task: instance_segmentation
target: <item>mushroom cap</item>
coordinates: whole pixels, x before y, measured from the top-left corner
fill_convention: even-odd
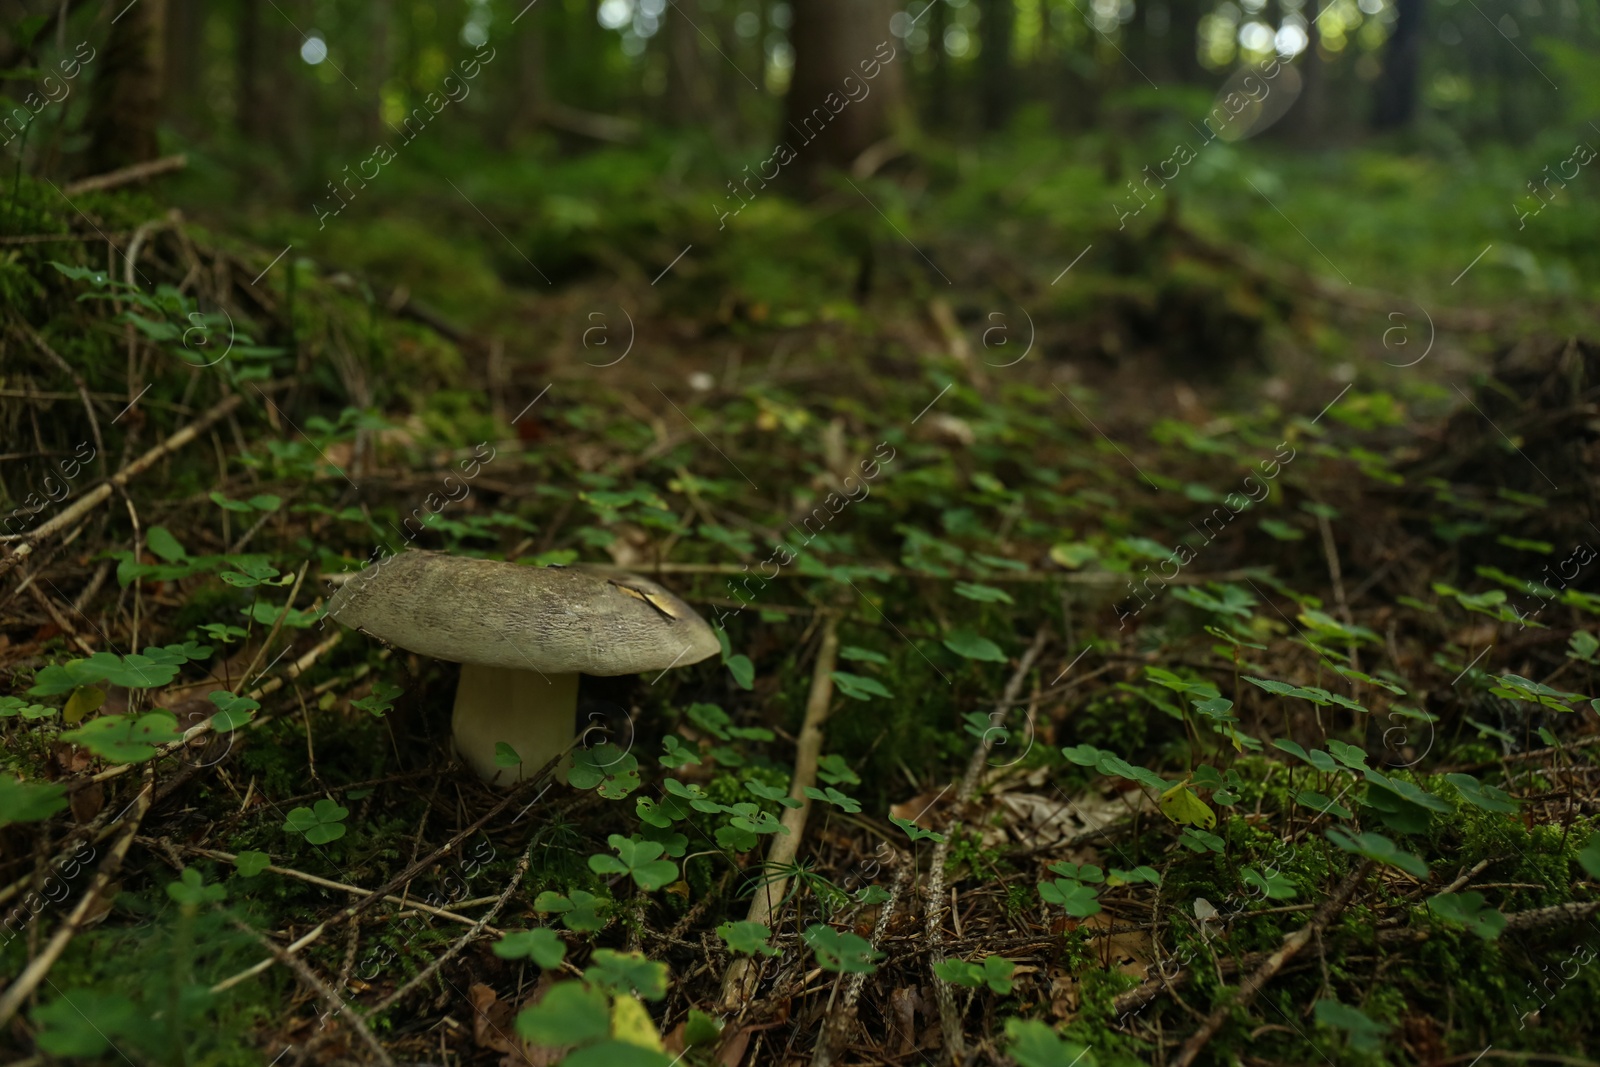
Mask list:
[[[443,660],[546,673],[581,673],[604,676],[633,674],[695,663],[721,651],[714,629],[681,599],[659,585],[643,578],[582,567],[536,567],[415,550],[384,559],[351,578],[330,600],[327,613],[341,623],[408,650]]]

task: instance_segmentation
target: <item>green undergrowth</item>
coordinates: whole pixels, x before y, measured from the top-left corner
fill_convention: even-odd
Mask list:
[[[469,947],[409,1001],[366,1020],[387,1040],[419,1041],[410,1012],[465,1018],[462,978],[490,985],[521,1036],[586,1062],[669,1062],[657,1040],[682,1022],[690,1064],[714,1063],[718,981],[734,959],[779,960],[792,972],[929,980],[926,960],[900,940],[875,950],[865,940],[890,881],[885,852],[924,870],[953,816],[891,817],[891,805],[940,797],[982,741],[994,742],[976,814],[948,845],[948,873],[971,930],[1024,928],[1046,945],[1021,965],[980,947],[940,974],[971,992],[964,1026],[1026,1067],[1146,1061],[1194,1018],[1163,995],[1132,1016],[1116,1004],[1141,978],[1105,961],[1094,918],[1157,926],[1143,962],[1181,961],[1190,1011],[1209,1011],[1241,979],[1219,967],[1280,946],[1361,862],[1373,864],[1349,905],[1254,1005],[1236,1010],[1208,1054],[1351,1064],[1584,1047],[1592,968],[1543,984],[1582,933],[1552,922],[1510,931],[1504,916],[1593,899],[1600,862],[1591,818],[1566,803],[1589,769],[1600,599],[1538,576],[1574,551],[1558,539],[1572,500],[1418,469],[1415,437],[1454,405],[1439,384],[1365,365],[1324,417],[1248,390],[1207,392],[1208,411],[1103,412],[1105,393],[1055,378],[1045,358],[988,376],[848,304],[848,274],[748,276],[734,238],[672,287],[747,277],[742,306],[718,321],[702,288],[683,306],[753,353],[782,340],[798,364],[829,362],[826,383],[752,371],[692,392],[662,372],[665,432],[637,412],[649,379],[593,376],[556,385],[529,430],[467,382],[481,357],[393,311],[386,297],[297,256],[278,264],[271,303],[248,305],[236,285],[210,292],[200,318],[251,306],[239,354],[202,369],[185,341],[186,293],[116,285],[84,251],[8,250],[0,287],[98,392],[125,393],[127,332],[147,339],[152,404],[106,433],[112,455],[146,448],[228,394],[273,389],[130,488],[139,525],[116,508],[54,565],[74,592],[104,563],[107,588],[85,609],[109,643],[91,656],[61,632],[17,627],[1,718],[7,883],[24,888],[30,939],[60,920],[35,900],[66,833],[133,800],[144,770],[177,788],[146,816],[102,921],[79,931],[14,1039],[91,1060],[110,1046],[50,1047],[71,1003],[88,1003],[138,1062],[158,1062],[179,1033],[187,1063],[247,1063],[286,1013],[309,1031],[325,1007],[281,968],[210,994],[266,951],[231,920],[278,939],[331,923],[302,957],[363,1011],[430,966],[465,927],[383,902],[366,909],[352,949],[337,916],[354,898],[326,881],[371,890],[435,851],[501,798],[447,765],[455,669],[341,630],[322,614],[331,578],[407,546],[541,565],[665,561],[703,568],[662,575],[723,633],[724,654],[653,680],[584,684],[602,726],[551,795],[519,794],[501,817],[406,882],[403,898],[447,910],[512,890],[493,939]],[[561,226],[527,222],[512,236],[574,281],[687,206],[645,201],[613,219],[564,203]],[[794,866],[762,870],[781,821],[824,625],[836,625],[840,650],[805,844]],[[1079,846],[1037,849],[995,798],[1016,784],[1050,799],[1119,810],[1108,832]],[[516,315],[533,283],[486,244],[466,245],[455,314]],[[360,219],[379,237],[358,265],[377,274],[389,249],[420,248],[394,277],[430,297],[446,288],[451,258],[419,228]],[[862,251],[854,225],[773,197],[735,221],[755,240],[817,228],[819,248]],[[647,150],[623,173],[594,159],[551,175],[552,197],[641,185]],[[955,236],[979,208],[954,197],[937,209],[887,201],[888,213]],[[1269,292],[1240,293],[1342,359],[1354,345],[1330,323],[1303,330]],[[156,206],[134,196],[84,200],[109,227],[136,227]],[[993,705],[1039,632],[1054,638],[1011,709]],[[60,233],[71,222],[28,183],[14,221]],[[90,429],[66,405],[37,441],[66,454]],[[781,874],[786,896],[770,924],[745,923],[749,898]],[[157,244],[148,268],[168,285],[184,276],[178,244]],[[1354,589],[1400,543],[1422,546],[1367,591]],[[296,679],[284,666],[337,633],[342,639]],[[36,938],[0,947],[2,969],[17,974]],[[1063,1014],[1051,990],[1055,976],[1076,981],[1078,1006]],[[488,171],[473,188],[498,215],[500,175]],[[902,262],[880,284],[924,297]],[[1377,183],[1412,190],[1429,179],[1422,166]],[[1330,587],[1328,542],[1344,559],[1344,593]],[[537,1005],[513,997],[544,974],[551,990]],[[123,765],[95,801],[85,775]],[[1051,221],[1051,185],[1021,197]],[[1440,890],[1484,860],[1489,865],[1457,894]],[[27,381],[49,382],[49,364],[29,357]],[[1484,657],[1483,625],[1509,646]],[[1550,1006],[1526,1015],[1534,980]],[[766,985],[753,1004],[800,990]],[[1529,626],[1552,639],[1518,646]]]

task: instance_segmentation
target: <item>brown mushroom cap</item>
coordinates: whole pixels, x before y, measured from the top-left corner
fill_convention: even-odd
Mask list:
[[[721,651],[714,630],[687,603],[654,582],[631,575],[613,575],[583,567],[540,567],[412,550],[372,565],[350,579],[330,600],[327,613],[342,624],[411,651],[443,660],[552,674],[572,672],[603,676],[633,674],[695,663]]]

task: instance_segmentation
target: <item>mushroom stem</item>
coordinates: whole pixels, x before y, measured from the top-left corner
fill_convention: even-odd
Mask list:
[[[452,732],[456,753],[485,781],[504,787],[531,776],[573,744],[576,732],[578,673],[547,673],[466,663],[461,666],[453,713]],[[497,741],[509,744],[522,760],[520,766],[498,767],[495,758]],[[563,761],[555,773],[564,783],[568,761]]]

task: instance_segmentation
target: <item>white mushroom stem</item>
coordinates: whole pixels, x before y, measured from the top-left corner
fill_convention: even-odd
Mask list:
[[[456,753],[485,781],[504,787],[537,774],[543,766],[573,744],[576,732],[578,673],[548,673],[462,663],[451,726]],[[507,742],[521,758],[521,766],[501,767],[496,765],[496,743]],[[558,777],[565,782],[567,760],[557,770]]]

